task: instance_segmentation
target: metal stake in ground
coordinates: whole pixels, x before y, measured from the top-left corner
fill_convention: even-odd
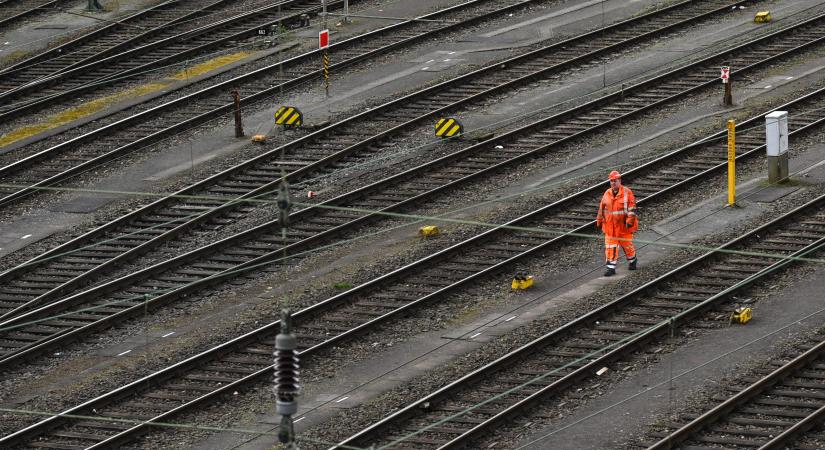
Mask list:
[[[322,28],[319,34],[319,46],[323,51],[323,70],[325,93],[326,97],[329,97],[329,56],[328,51],[329,41],[328,18],[327,11],[326,0],[322,0],[322,15],[323,17]]]
[[[721,72],[720,77],[724,85],[724,94],[723,103],[725,106],[729,106],[733,105],[732,96],[731,82],[730,77],[730,66],[721,66]]]
[[[243,130],[241,116],[240,99],[238,91],[232,91],[234,106],[235,132],[235,137],[239,138],[244,136],[244,132]]]

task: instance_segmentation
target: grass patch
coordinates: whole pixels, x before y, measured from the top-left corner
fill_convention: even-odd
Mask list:
[[[161,90],[169,85],[171,81],[160,81],[133,88],[122,92],[97,99],[69,109],[49,117],[42,123],[20,127],[0,136],[0,148],[21,140],[94,114],[121,100],[132,97],[137,97]],[[194,76],[200,75],[245,58],[251,52],[240,52],[219,57],[179,72],[171,76],[168,80],[182,81]]]
[[[174,80],[185,80],[191,77],[197,76],[211,71],[226,65],[231,64],[246,57],[251,53],[244,51],[222,56],[191,67],[172,75],[170,78]]]
[[[347,282],[338,282],[333,285],[334,288],[340,290],[345,290],[350,289],[353,287],[351,283]]]

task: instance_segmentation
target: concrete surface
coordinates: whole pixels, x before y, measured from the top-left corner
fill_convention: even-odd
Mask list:
[[[550,308],[575,300],[613,282],[599,276],[602,264],[595,260],[590,274],[562,274],[524,298],[524,303],[488,312],[480,319],[448,333],[428,333],[377,354],[375,359],[361,364],[369,369],[342,372],[338,383],[306,387],[311,394],[302,398],[299,431],[330,416],[337,410],[361,402],[474,348],[492,338],[538,317]],[[437,77],[440,71],[455,67],[442,59],[460,60],[458,64],[476,64],[508,54],[507,45],[520,45],[536,37],[537,30],[570,31],[587,23],[594,26],[601,18],[600,6],[593,2],[580,2],[587,6],[559,16],[551,10],[539,14],[547,19],[527,24],[535,17],[523,17],[492,30],[471,33],[466,39],[446,49],[436,43],[398,61],[373,65],[368,73],[347,74],[334,79],[333,97],[327,102],[319,92],[300,97],[311,120],[320,120],[332,113],[354,107],[366,98],[387,95]],[[681,349],[649,370],[649,374],[632,379],[568,417],[553,428],[537,433],[535,438],[556,432],[531,448],[607,448],[615,442],[602,439],[625,436],[634,427],[644,424],[646,416],[610,424],[610,420],[584,421],[569,430],[556,431],[665,379],[673,361],[673,374],[696,366],[708,349],[733,348],[818,308],[816,283],[812,281],[760,304],[757,319],[746,327],[728,329]],[[581,72],[577,82],[519,93],[499,102],[495,111],[468,111],[465,121],[471,130],[490,125],[506,116],[551,107],[564,100],[598,91],[605,83],[615,89],[624,80],[676,61],[681,55],[678,44],[666,42],[645,58],[622,58]],[[697,116],[702,119],[725,115],[726,111],[711,99],[691,110],[664,115],[655,131],[643,130],[575,156],[568,165],[540,172],[499,193],[506,196],[528,188],[546,185],[634,158],[634,148],[656,142],[656,135],[661,129],[676,133],[697,125]],[[721,208],[724,199],[715,199],[657,225],[652,232],[639,234],[639,240],[653,242],[642,248],[642,266],[667,256],[667,247],[655,242],[685,242],[713,230],[716,225],[744,220],[761,206],[747,200],[749,193],[764,192],[758,180],[741,186],[741,198],[749,207],[737,210]],[[187,170],[187,162],[213,157],[240,144],[230,137],[231,129],[221,129],[197,139],[190,148],[181,148],[131,169],[129,180],[119,176],[100,181],[99,187],[122,186],[137,190],[159,173],[170,174],[169,167]],[[86,211],[99,207],[105,200],[83,195],[56,218],[43,209],[0,228],[0,255],[22,246],[22,241],[42,238],[79,220]],[[660,389],[634,400],[637,410],[651,409],[651,414],[664,410],[694,383],[715,376],[737,359],[732,358],[677,380],[668,395]],[[783,87],[790,89],[808,71],[809,80],[820,76],[817,71],[825,59],[780,71],[784,74],[745,85],[738,99],[776,94]],[[233,434],[223,434],[204,441],[198,448],[269,449],[273,443],[270,436],[250,440]],[[101,351],[101,364],[131,349],[121,357],[139,357],[155,340],[163,339],[166,332],[152,334],[146,342],[135,341]],[[688,35],[708,45],[720,37],[732,36],[751,26],[748,15],[743,15],[736,26],[692,30]],[[791,160],[791,171],[814,166],[807,179],[824,180],[823,148]],[[613,17],[631,13],[652,2],[609,1],[604,5]],[[248,133],[266,131],[271,127],[271,110],[244,118]],[[239,427],[273,431],[274,416],[265,416]],[[396,2],[396,8],[369,14],[415,14],[414,2]],[[774,11],[786,12],[818,2],[781,2]],[[783,299],[799,303],[799,309],[783,309]],[[444,64],[434,65],[433,57],[441,57]],[[575,8],[567,3],[554,11]],[[754,349],[758,352],[766,343],[759,342]],[[448,59],[442,52],[456,51]],[[371,87],[350,95],[367,84]]]

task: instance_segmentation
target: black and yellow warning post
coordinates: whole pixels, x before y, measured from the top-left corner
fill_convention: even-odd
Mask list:
[[[735,145],[735,120],[728,120],[727,124],[728,136],[728,206],[735,206],[735,184],[736,180],[735,173],[735,160],[736,156]]]
[[[301,112],[296,107],[290,106],[281,106],[274,114],[276,125],[281,125],[285,128],[295,128],[301,126],[303,117]]]
[[[448,117],[438,119],[435,125],[435,135],[443,139],[452,138],[463,134],[464,129],[462,124],[457,119]]]

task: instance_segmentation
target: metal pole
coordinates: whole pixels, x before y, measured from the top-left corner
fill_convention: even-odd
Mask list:
[[[605,0],[602,0],[601,5],[601,15],[602,39],[604,39],[605,33],[604,26],[605,28],[605,11],[604,6]],[[603,56],[603,87],[606,87],[606,56]]]
[[[279,83],[280,88],[279,91],[281,98],[283,97],[283,72],[282,61],[281,48],[282,26],[281,4],[279,3],[277,12],[279,20],[278,21],[278,27],[276,39],[276,44],[278,47],[277,55],[278,59]]]
[[[323,52],[323,66],[324,80],[325,94],[327,98],[330,96],[329,91],[329,59],[328,50],[326,47]],[[323,19],[322,30],[328,30],[327,4],[326,0],[322,0],[322,11]]]
[[[730,75],[730,67],[726,63],[722,70],[727,69],[728,73],[727,78],[722,79],[724,84],[725,84],[724,89],[724,95],[723,102],[724,106],[733,106],[732,95],[732,78]]]
[[[343,23],[346,24],[348,23],[349,7],[348,0],[344,0],[344,11]]]
[[[241,114],[240,99],[238,91],[232,91],[234,106],[235,132],[235,137],[238,138],[243,137],[244,135],[241,118]]]
[[[735,206],[735,159],[736,155],[735,150],[735,120],[728,120],[727,124],[728,136],[728,206]]]

